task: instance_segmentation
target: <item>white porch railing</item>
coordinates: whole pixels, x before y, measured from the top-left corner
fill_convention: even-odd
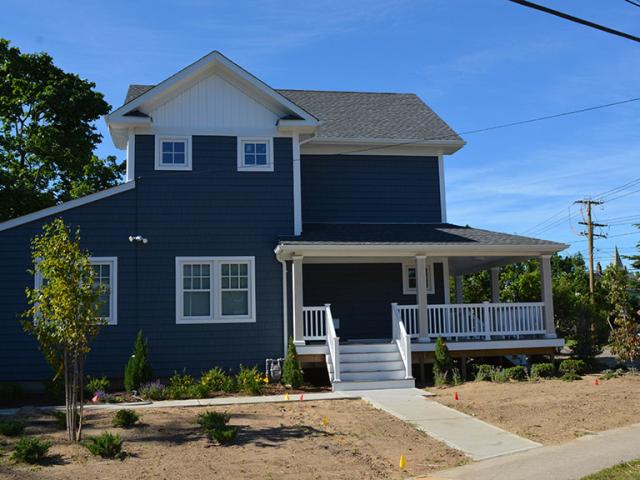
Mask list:
[[[494,336],[510,336],[540,334],[545,334],[544,303],[540,302],[528,303],[498,303],[428,305],[427,309],[428,329],[427,336],[456,338],[461,337],[483,337],[488,341]],[[408,333],[412,337],[418,337],[418,305],[403,305],[398,307],[400,317],[403,322]]]
[[[329,303],[325,307],[326,333],[327,331],[326,339],[326,343],[328,347],[330,360],[333,368],[333,376],[332,381],[333,383],[340,382],[340,367],[339,344],[339,338],[336,333]]]
[[[326,316],[327,306],[312,306],[310,307],[303,307],[303,332],[304,340],[324,340],[326,337]]]
[[[411,338],[406,330],[404,321],[403,321],[399,307],[396,303],[392,303],[391,307],[393,327],[393,339],[397,345],[405,368],[405,379],[412,379],[412,365],[411,342]]]

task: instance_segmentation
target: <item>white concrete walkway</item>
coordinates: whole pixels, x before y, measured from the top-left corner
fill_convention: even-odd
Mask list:
[[[417,389],[391,389],[389,390],[370,390],[357,392],[361,397],[375,406],[409,423],[433,437],[456,449],[463,451],[475,460],[481,460],[540,447],[540,444],[513,434],[470,416],[442,405],[425,397],[425,393]]]

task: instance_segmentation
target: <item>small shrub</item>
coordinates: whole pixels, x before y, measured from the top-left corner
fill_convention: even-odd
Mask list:
[[[216,440],[220,444],[227,444],[232,443],[235,439],[237,435],[238,428],[233,426],[213,429],[207,431],[207,437],[211,440]]]
[[[165,386],[158,380],[155,381],[142,384],[140,387],[139,394],[142,398],[155,401],[167,399],[167,390]]]
[[[187,393],[187,398],[198,398],[196,399],[208,398],[210,394],[210,390],[207,386],[200,383],[196,383],[188,388]]]
[[[493,365],[485,364],[481,364],[476,366],[475,381],[491,381],[493,373],[496,369]]]
[[[621,369],[614,370],[608,369],[603,371],[600,377],[600,380],[609,380],[614,378],[618,378],[624,376],[625,372]]]
[[[85,390],[88,395],[92,396],[98,392],[102,392],[104,393],[108,391],[110,386],[110,383],[106,376],[100,377],[95,377],[87,376],[87,378],[85,386]]]
[[[572,372],[568,372],[561,376],[561,380],[569,382],[579,380],[583,377],[577,374]]]
[[[117,411],[112,421],[112,426],[120,428],[129,428],[133,426],[138,422],[140,418],[138,414],[134,411],[130,409],[122,409]]]
[[[216,392],[220,391],[227,392],[233,392],[235,388],[233,378],[221,369],[216,367],[204,373],[203,373],[200,380],[200,384],[205,385],[209,392]]]
[[[583,360],[577,359],[566,359],[561,362],[558,369],[559,373],[563,375],[570,374],[574,376],[579,376],[583,375],[586,371],[586,364]]]
[[[11,437],[15,437],[23,434],[25,428],[25,424],[21,421],[13,419],[7,419],[5,420],[0,420],[0,434],[6,436]]]
[[[20,384],[12,382],[2,382],[0,385],[0,404],[12,404],[17,402],[21,400],[24,396],[24,388]]]
[[[494,369],[491,375],[491,381],[497,383],[505,383],[509,381],[509,377],[505,369],[499,368],[494,368]]]
[[[435,347],[434,356],[435,356],[433,369],[434,381],[434,386],[442,386],[450,383],[452,379],[453,362],[448,348],[442,337],[438,337]]]
[[[189,398],[193,392],[194,380],[192,376],[185,373],[181,374],[180,375],[176,371],[169,381],[169,385],[167,388],[167,397],[171,399],[182,399]]]
[[[522,381],[526,380],[527,376],[526,370],[524,366],[514,366],[503,370],[508,380],[517,381]]]
[[[452,381],[453,385],[457,386],[462,384],[464,383],[464,379],[463,379],[460,371],[458,368],[454,368],[452,372]]]
[[[249,368],[240,365],[240,369],[235,379],[237,387],[243,393],[251,395],[258,395],[262,393],[264,385],[264,376],[259,371],[257,367]]]
[[[14,460],[33,464],[41,462],[45,458],[48,451],[52,444],[51,442],[42,440],[36,437],[22,437],[16,442],[14,451],[11,457]]]
[[[531,366],[531,378],[533,379],[546,378],[550,378],[555,376],[555,369],[553,363],[539,363]]]
[[[224,427],[228,423],[230,419],[230,415],[227,413],[221,413],[213,411],[207,411],[207,412],[200,414],[197,421],[200,426],[205,430],[209,430]]]
[[[144,338],[142,331],[139,331],[136,338],[133,354],[131,355],[125,368],[124,379],[125,389],[129,392],[139,389],[140,385],[150,381],[152,376],[152,370],[148,356],[148,340]]]
[[[84,446],[94,455],[100,456],[104,458],[114,458],[122,456],[122,451],[123,439],[117,434],[113,434],[107,431],[100,434],[100,435],[88,438]]]
[[[287,353],[283,366],[281,383],[285,385],[289,385],[294,388],[299,388],[304,383],[303,373],[300,367],[297,354],[297,351],[292,337],[289,337]]]

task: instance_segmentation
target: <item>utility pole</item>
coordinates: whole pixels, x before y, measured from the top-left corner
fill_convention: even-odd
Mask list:
[[[586,206],[586,221],[577,222],[587,227],[586,232],[580,232],[580,234],[588,238],[589,268],[589,287],[592,304],[594,301],[594,265],[593,244],[594,238],[606,238],[606,234],[600,234],[594,233],[594,227],[605,227],[608,225],[592,222],[592,206],[604,203],[603,201],[599,201],[588,199],[574,201],[577,204],[581,204]]]

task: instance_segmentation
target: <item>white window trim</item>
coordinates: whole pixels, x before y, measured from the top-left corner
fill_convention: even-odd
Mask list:
[[[404,295],[414,295],[417,293],[416,288],[409,288],[408,273],[409,268],[415,268],[417,264],[409,262],[402,263],[402,270],[403,292]],[[427,290],[427,294],[435,294],[434,273],[434,262],[427,262],[426,265]]]
[[[217,257],[201,256],[199,257],[175,257],[176,295],[176,324],[199,324],[256,323],[255,266],[255,256],[233,256]],[[211,279],[210,286],[211,315],[198,317],[184,317],[183,312],[183,284],[182,265],[191,263],[206,263],[210,264]],[[249,283],[249,314],[240,316],[222,315],[221,306],[222,290],[220,286],[220,264],[227,263],[248,263]]]
[[[118,306],[117,297],[117,257],[90,257],[89,259],[92,265],[97,264],[109,264],[111,268],[110,269],[110,317],[106,319],[108,325],[117,325],[117,304]],[[37,268],[37,261],[36,263],[34,281],[34,288],[39,289],[42,285],[42,276],[40,272]]]
[[[237,144],[237,168],[239,172],[274,172],[274,143],[272,138],[238,137]],[[267,143],[267,154],[268,156],[266,165],[258,165],[244,166],[244,143],[257,143]]]
[[[192,170],[192,141],[191,136],[160,136],[156,135],[155,144],[155,170],[170,170],[179,171]],[[180,141],[186,142],[185,155],[185,165],[174,165],[176,164],[168,165],[162,164],[162,150],[161,146],[163,141],[171,141],[175,142]]]

